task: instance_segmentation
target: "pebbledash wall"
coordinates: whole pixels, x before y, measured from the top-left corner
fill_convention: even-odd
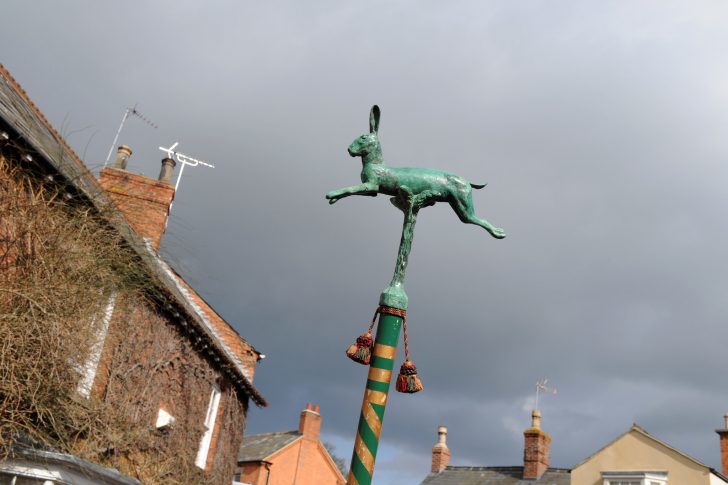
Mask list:
[[[163,159],[160,179],[154,179],[131,173],[126,168],[132,149],[123,146],[119,148],[113,167],[104,168],[98,182],[1,64],[0,66],[0,132],[24,150],[53,177],[62,178],[94,207],[115,206],[124,217],[110,217],[110,222],[123,236],[142,263],[150,281],[157,289],[155,300],[136,299],[124,294],[112,293],[96,324],[96,341],[81,371],[77,391],[81,397],[101,400],[129,411],[130,418],[147,424],[151,433],[156,429],[171,442],[175,440],[189,444],[176,459],[185,466],[193,463],[211,483],[230,483],[243,434],[249,401],[265,407],[266,401],[252,384],[255,368],[262,356],[176,274],[156,252],[163,235],[174,193],[171,179],[174,161]],[[135,450],[136,460],[143,464],[146,450]]]

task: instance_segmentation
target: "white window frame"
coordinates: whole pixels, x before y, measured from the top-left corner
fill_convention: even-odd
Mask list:
[[[102,317],[99,327],[95,332],[95,340],[92,345],[88,357],[81,370],[82,375],[77,386],[77,392],[86,399],[90,398],[91,393],[100,362],[110,323],[113,316],[117,296],[117,292],[112,292]],[[94,318],[92,326],[96,323]]]
[[[667,485],[668,481],[667,472],[663,471],[627,471],[621,472],[612,471],[608,472],[602,472],[603,485],[616,485],[636,483],[640,485]]]
[[[156,428],[159,429],[170,427],[174,425],[177,419],[168,412],[162,408],[159,408],[157,418],[155,425]]]
[[[221,395],[221,391],[219,386],[213,384],[204,424],[205,431],[201,439],[195,463],[196,466],[204,470],[207,464],[209,451],[215,426]]]

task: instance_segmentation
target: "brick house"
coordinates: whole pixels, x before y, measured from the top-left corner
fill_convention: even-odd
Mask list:
[[[102,170],[98,181],[1,64],[0,67],[0,162],[25,173],[35,186],[63,186],[63,195],[76,206],[83,206],[102,215],[142,272],[144,298],[137,298],[143,292],[112,291],[92,320],[78,322],[79,330],[91,327],[93,337],[78,364],[78,380],[74,390],[82,407],[98,403],[123,414],[128,424],[145,431],[138,436],[146,445],[135,448],[135,441],[98,447],[92,461],[101,461],[147,483],[163,483],[182,470],[193,470],[187,479],[177,475],[176,480],[228,484],[235,468],[250,401],[261,407],[267,402],[253,385],[254,370],[263,356],[197,294],[157,253],[175,193],[171,182],[174,160],[164,159],[159,180],[127,172],[131,148],[120,146],[113,166]],[[14,220],[6,218],[0,226],[4,277],[11,276],[15,257],[9,247],[16,242],[9,237],[15,233]],[[64,453],[56,453],[58,462],[95,465]],[[14,467],[12,460],[0,461],[0,483]],[[161,444],[177,451],[163,457],[151,443]],[[14,187],[20,194],[26,187]],[[75,442],[83,443],[83,434]]]
[[[298,430],[250,435],[245,437],[239,451],[236,473],[234,478],[236,482],[253,485],[344,485],[345,479],[319,438],[322,419],[318,404],[314,407],[309,403],[301,413]]]

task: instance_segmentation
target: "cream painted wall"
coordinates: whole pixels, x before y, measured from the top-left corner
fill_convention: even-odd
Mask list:
[[[692,460],[639,431],[634,429],[619,438],[573,469],[571,473],[571,485],[603,485],[603,480],[601,476],[601,471],[668,471],[668,485],[726,485],[723,480],[713,481],[716,476],[711,473],[709,468]]]
[[[722,479],[720,478],[716,475],[712,473],[710,475],[710,485],[724,485],[727,483]]]

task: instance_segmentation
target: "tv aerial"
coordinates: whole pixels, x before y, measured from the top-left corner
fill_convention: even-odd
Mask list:
[[[175,151],[175,149],[180,142],[175,142],[171,147],[167,148],[159,146],[159,149],[167,154],[167,157],[175,160],[181,164],[180,171],[175,186],[175,192],[176,192],[180,183],[185,166],[189,166],[193,167],[201,165],[211,168],[216,168],[213,164],[204,161],[198,160],[194,158]]]
[[[554,387],[547,387],[548,379],[544,378],[536,382],[536,393],[535,404],[534,408],[538,410],[538,405],[540,393],[548,393],[553,395],[557,394],[557,389]]]
[[[124,115],[115,136],[106,159],[104,163],[104,168],[109,163],[110,159],[118,140],[120,134],[126,121],[130,116],[134,116],[140,119],[153,128],[157,130],[158,126],[138,111],[135,104],[133,107],[126,108]]]

